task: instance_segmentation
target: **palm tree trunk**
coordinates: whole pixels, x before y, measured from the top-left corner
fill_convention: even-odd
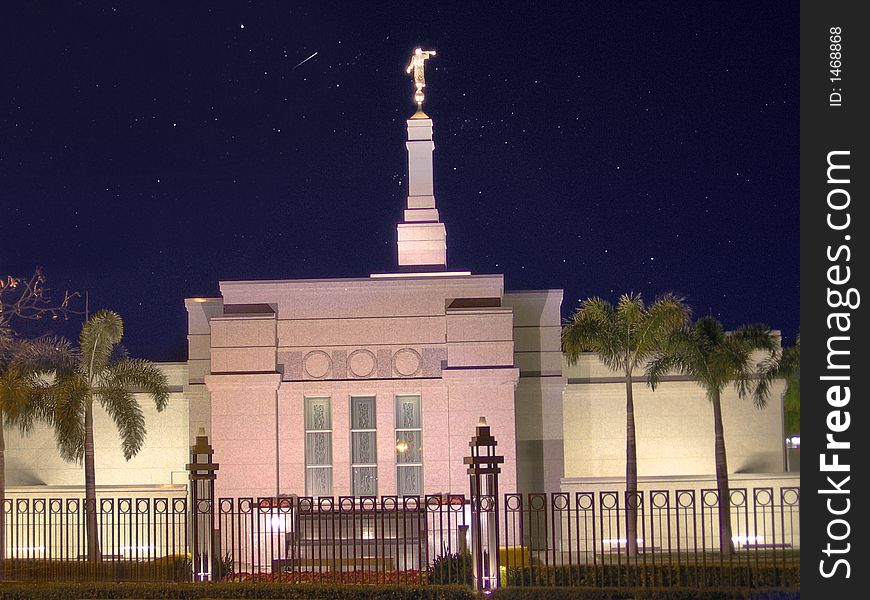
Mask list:
[[[723,558],[730,558],[733,550],[731,521],[730,498],[727,463],[725,442],[719,390],[714,390],[711,398],[714,416],[714,451],[719,510],[719,520],[720,548]]]
[[[97,507],[96,500],[94,454],[93,419],[93,399],[86,400],[85,419],[85,447],[84,451],[85,473],[85,504],[88,560],[95,561],[100,560],[100,553],[97,520]]]
[[[626,375],[625,381],[626,387],[626,495],[625,499],[626,533],[626,548],[629,556],[636,556],[638,551],[637,540],[637,509],[638,503],[636,498],[637,492],[637,464],[636,441],[632,381],[631,372]]]
[[[6,554],[6,547],[5,506],[6,495],[5,490],[6,483],[5,478],[5,440],[3,427],[4,421],[4,416],[2,410],[0,410],[0,581],[4,581],[5,573],[4,569]]]

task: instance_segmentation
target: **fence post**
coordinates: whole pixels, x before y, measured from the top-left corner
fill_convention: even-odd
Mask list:
[[[208,581],[214,578],[213,567],[216,560],[220,560],[215,551],[214,518],[215,507],[214,498],[214,483],[219,465],[213,462],[213,449],[203,428],[199,428],[195,445],[191,446],[191,462],[186,465],[191,484],[190,528],[192,561],[194,581]]]
[[[496,454],[497,440],[492,436],[485,417],[481,417],[476,429],[476,434],[469,443],[472,455],[464,458],[464,464],[468,465],[467,471],[470,485],[472,557],[474,585],[478,591],[493,590],[499,586],[500,580],[498,497],[498,477],[501,470],[499,465],[504,462],[504,457]]]

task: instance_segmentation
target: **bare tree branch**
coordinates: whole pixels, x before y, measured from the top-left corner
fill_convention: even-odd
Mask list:
[[[51,296],[50,289],[46,287],[46,278],[41,267],[37,267],[31,277],[20,277],[8,275],[4,278],[0,278],[0,335],[11,335],[11,322],[14,318],[29,320],[49,319],[53,320],[68,319],[70,315],[84,315],[84,310],[76,310],[73,306],[73,300],[81,296],[78,292],[64,291],[61,298],[53,300]]]

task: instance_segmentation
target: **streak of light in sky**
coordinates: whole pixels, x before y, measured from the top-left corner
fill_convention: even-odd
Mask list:
[[[294,66],[292,70],[294,70],[303,64],[315,57],[319,52],[320,51],[316,52],[315,52],[311,55]]]

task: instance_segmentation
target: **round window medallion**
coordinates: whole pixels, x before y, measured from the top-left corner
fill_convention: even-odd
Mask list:
[[[305,373],[310,377],[317,379],[325,377],[331,367],[331,357],[324,351],[316,350],[308,353],[305,357],[303,361]]]
[[[392,361],[394,370],[400,375],[406,377],[410,377],[416,375],[420,370],[422,362],[420,354],[417,351],[410,348],[404,348],[394,353]]]
[[[355,377],[365,378],[371,376],[375,371],[377,364],[376,357],[371,351],[364,349],[359,349],[352,352],[348,358],[348,365],[351,372]]]

